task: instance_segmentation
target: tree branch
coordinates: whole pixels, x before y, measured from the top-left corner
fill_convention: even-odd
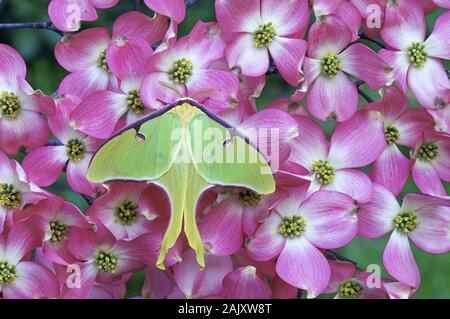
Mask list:
[[[46,146],[60,146],[65,145],[60,142],[61,141],[55,140],[48,140]]]
[[[87,203],[89,205],[91,205],[93,203],[94,199],[92,197],[82,194],[80,194]]]
[[[141,9],[141,0],[134,0],[134,7],[135,11],[140,11]]]
[[[55,32],[62,36],[65,34],[59,30],[54,26],[52,22],[26,22],[24,23],[0,23],[0,29],[44,29]]]
[[[385,45],[383,41],[371,38],[364,33],[365,32],[360,32],[359,35],[361,39],[364,39],[373,43],[381,47],[381,48],[385,48]]]
[[[186,5],[186,8],[189,8],[194,5],[197,0],[187,0],[185,1]]]
[[[340,254],[333,250],[326,250],[325,254],[326,256],[327,257],[333,260],[335,260],[349,262],[355,265],[359,269],[357,262],[354,261]]]

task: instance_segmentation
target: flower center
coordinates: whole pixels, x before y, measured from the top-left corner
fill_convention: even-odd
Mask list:
[[[304,218],[300,216],[294,215],[295,216],[287,217],[283,218],[282,222],[279,227],[279,233],[288,238],[298,237],[302,235],[306,228],[306,222]]]
[[[244,203],[244,205],[252,207],[257,206],[260,204],[261,200],[261,195],[256,193],[252,191],[243,191],[239,193],[239,197],[240,201]]]
[[[333,79],[338,73],[342,69],[339,58],[338,59],[337,55],[332,54],[328,54],[322,58],[321,63],[321,69],[322,73],[328,77],[328,78]]]
[[[54,243],[66,240],[67,239],[68,227],[66,224],[64,224],[57,220],[52,220],[54,221],[50,221],[51,236],[50,240]]]
[[[326,185],[332,183],[334,179],[335,173],[335,171],[333,167],[331,167],[328,160],[319,160],[313,162],[312,171],[315,172],[315,177],[318,182],[324,185]]]
[[[424,66],[428,58],[428,54],[425,51],[425,46],[423,43],[417,42],[413,42],[409,48],[407,49],[409,57],[410,62],[413,66],[421,68]]]
[[[0,261],[0,284],[12,284],[17,277],[17,271],[15,265],[11,265],[11,264],[5,261]]]
[[[20,206],[21,202],[21,194],[19,190],[15,189],[15,187],[11,184],[0,184],[0,204],[3,208],[10,209],[14,209]]]
[[[10,92],[3,91],[0,96],[0,110],[2,115],[9,119],[16,119],[21,110],[21,104],[19,98],[14,93]]]
[[[423,143],[419,148],[417,156],[420,160],[425,161],[430,161],[436,158],[439,154],[439,149],[437,145],[432,143]]]
[[[97,60],[97,65],[107,71],[110,72],[110,69],[107,62],[106,57],[106,50],[105,48],[100,54]]]
[[[168,72],[170,79],[174,82],[178,84],[185,84],[190,76],[192,75],[193,68],[193,64],[190,60],[185,58],[181,58],[174,62],[172,67]]]
[[[354,280],[350,280],[340,285],[338,289],[338,292],[340,296],[346,299],[356,299],[360,297],[362,293],[363,289],[363,286],[358,282]]]
[[[83,142],[77,139],[71,139],[67,142],[66,147],[66,152],[69,158],[73,161],[77,162],[81,161],[84,157],[84,155],[86,150],[85,146]]]
[[[389,145],[393,144],[400,138],[400,134],[397,128],[392,126],[386,126],[384,132],[385,130],[385,137],[386,141]]]
[[[110,253],[108,252],[100,251],[96,257],[96,265],[98,269],[102,272],[109,272],[113,273],[117,270],[118,264],[118,259]]]
[[[139,115],[143,114],[144,110],[145,110],[144,106],[140,97],[140,94],[138,90],[130,90],[128,93],[127,100],[128,110],[135,113],[135,114]]]
[[[116,207],[115,212],[115,218],[117,222],[119,222],[124,225],[129,225],[133,223],[136,219],[139,212],[138,207],[136,204],[128,200]]]
[[[410,211],[406,212],[400,213],[395,217],[394,221],[395,223],[395,227],[400,231],[407,234],[408,233],[412,232],[414,230],[419,226],[419,222],[417,218],[417,213],[414,211]]]
[[[271,44],[276,35],[277,35],[275,26],[272,22],[268,22],[268,23],[259,26],[257,30],[253,33],[253,43],[256,48],[266,47]]]

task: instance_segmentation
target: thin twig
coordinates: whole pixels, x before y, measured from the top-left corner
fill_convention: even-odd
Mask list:
[[[361,86],[366,83],[365,82],[361,80],[359,80],[355,82],[356,88],[357,86],[358,94],[360,95],[369,103],[371,103],[375,101],[365,92],[361,89]]]
[[[385,45],[383,41],[371,38],[364,33],[365,32],[360,32],[359,35],[361,39],[364,39],[373,43],[381,47],[381,48],[385,48]]]
[[[266,73],[268,75],[272,74],[276,74],[280,72],[279,71],[274,63],[270,63],[268,70]]]
[[[342,261],[349,262],[353,264],[359,269],[359,267],[357,266],[357,262],[354,261],[340,254],[333,250],[326,250],[325,255],[331,259],[336,260]]]
[[[64,145],[64,144],[57,140],[48,140],[46,146],[60,146]]]
[[[94,199],[92,197],[82,194],[80,194],[87,203],[89,205],[91,205],[93,203]]]
[[[194,5],[197,0],[186,0],[185,3],[186,3],[186,7],[188,8]]]
[[[141,9],[141,0],[134,0],[134,8],[136,11],[140,11]]]
[[[62,36],[65,34],[59,30],[54,26],[52,22],[26,22],[24,23],[0,23],[0,29],[44,29],[52,31]]]

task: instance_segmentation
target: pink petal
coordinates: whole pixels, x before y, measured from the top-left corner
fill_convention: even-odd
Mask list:
[[[108,46],[110,42],[110,34],[108,29],[104,28],[91,28],[76,34],[64,36],[60,41],[56,43],[55,50],[55,56],[59,64],[68,71],[72,72],[84,70],[96,64],[101,54]]]
[[[305,116],[294,116],[295,119],[299,128],[299,137],[293,140],[291,147],[291,152],[290,159],[295,162],[307,168],[311,168],[313,161],[326,159],[328,156],[329,143],[321,127],[310,118]]]
[[[223,281],[223,293],[225,297],[233,299],[269,299],[272,294],[270,287],[262,280],[256,275],[256,268],[252,266],[238,268],[226,275]]]
[[[272,291],[272,298],[275,299],[297,299],[298,297],[298,288],[294,287],[295,286],[290,285],[281,279],[280,277],[276,276],[273,280],[271,287]]]
[[[411,67],[408,74],[408,84],[417,100],[423,107],[433,109],[440,108],[449,104],[448,91],[450,87],[450,81],[448,78],[447,73],[441,61],[430,57],[423,68]]]
[[[394,195],[385,188],[378,184],[374,184],[373,189],[373,196],[369,203],[361,204],[357,214],[359,220],[358,235],[367,238],[378,238],[383,236],[394,228],[394,220],[396,216],[400,211],[400,207]]]
[[[38,113],[22,109],[19,115],[15,120],[2,119],[0,123],[0,150],[8,154],[16,154],[18,150],[22,147],[27,151],[45,145],[49,136],[49,130],[46,121]]]
[[[188,81],[187,85],[189,96],[199,101],[202,101],[213,113],[220,113],[227,110],[231,110],[235,107],[238,100],[237,98],[239,91],[239,81],[237,76],[231,72],[219,70],[205,69],[196,70],[192,77]]]
[[[433,0],[434,3],[440,7],[450,9],[450,1],[446,0]]]
[[[185,88],[182,86],[173,84],[167,73],[159,72],[155,72],[147,74],[142,83],[140,91],[142,100],[145,105],[150,108],[157,109],[169,103],[173,102],[186,95],[185,92]]]
[[[58,94],[64,94],[73,95],[78,97],[83,98],[90,94],[101,90],[105,90],[108,88],[109,78],[109,73],[105,70],[96,65],[95,65],[88,68],[78,71],[72,73],[68,75],[62,80],[58,89]]]
[[[278,159],[279,163],[281,163],[288,159],[290,152],[290,146],[293,140],[299,135],[296,121],[294,120],[292,116],[285,112],[277,109],[266,109],[252,115],[239,125],[237,129],[250,139],[253,144],[259,146],[259,151],[270,159]]]
[[[144,39],[133,37],[120,36],[122,37],[117,37],[112,40],[106,52],[106,57],[108,65],[111,70],[119,79],[123,80],[127,78],[141,78],[144,76],[145,68],[145,63],[152,53],[152,49]]]
[[[329,155],[328,159],[334,169],[345,168],[363,167],[373,162],[379,157],[386,147],[383,122],[380,113],[373,111],[359,111],[350,119],[337,125],[334,130],[331,138]]]
[[[55,103],[53,97],[44,95],[41,90],[35,90],[30,86],[26,80],[17,78],[20,88],[16,93],[21,101],[22,105],[21,104],[22,108],[31,111],[44,113],[48,116],[53,116],[55,113]]]
[[[313,298],[321,294],[326,288],[330,279],[331,274],[329,265],[326,259],[320,251],[307,241],[303,236],[302,238],[288,239],[282,252],[281,253],[276,265],[277,274],[286,282],[296,287],[307,290],[308,298]]]
[[[180,290],[184,293],[187,298],[201,298],[211,296],[220,295],[222,291],[222,281],[226,274],[227,274],[233,270],[230,256],[221,256],[205,255],[205,267],[202,271],[195,259],[195,253],[191,250],[187,250],[183,255],[183,260],[181,264],[178,264],[173,267],[174,275],[175,280]]]
[[[374,163],[369,173],[372,181],[385,187],[395,195],[399,194],[403,188],[409,176],[410,164],[409,159],[404,156],[395,144],[388,146],[386,149]]]
[[[420,274],[409,244],[409,240],[407,235],[403,234],[396,230],[394,230],[385,248],[383,255],[383,263],[388,273],[395,278],[403,283],[416,288],[420,286]]]
[[[269,260],[273,258],[279,254],[283,248],[284,244],[286,240],[279,232],[279,227],[282,221],[281,217],[276,213],[272,213],[268,219],[258,228],[254,236],[246,243],[248,251],[249,256],[255,260],[260,261],[265,261]]]
[[[430,116],[425,110],[421,109],[408,109],[395,120],[391,125],[398,129],[400,136],[397,142],[398,144],[405,145],[411,148],[415,146],[417,142],[425,131],[431,131],[433,127],[433,120]]]
[[[76,109],[72,112],[70,117],[73,122],[76,129],[84,133],[97,138],[105,139],[111,136],[115,129],[117,123],[120,118],[127,110],[127,104],[126,95],[112,92],[110,91],[98,91],[85,98]]]
[[[378,89],[391,81],[392,75],[392,69],[372,50],[363,44],[357,43],[352,45],[340,54],[339,55],[342,65],[342,70],[362,80],[373,90]],[[364,64],[360,63],[365,60]]]
[[[440,15],[436,21],[434,27],[433,31],[429,37],[425,42],[425,51],[430,55],[428,56],[449,60],[450,58],[450,14],[448,11]]]
[[[113,7],[118,4],[118,2],[121,0],[89,0],[95,8],[105,9]]]
[[[333,54],[337,55],[341,52],[351,43],[352,37],[351,31],[343,21],[335,16],[331,15],[320,21],[316,21],[311,27],[309,31],[308,42],[308,56],[312,58],[321,60],[326,54]]]
[[[358,96],[356,87],[352,81],[343,73],[339,72],[332,80],[322,75],[317,78],[312,87],[307,97],[307,103],[308,109],[314,116],[323,121],[327,121],[335,119],[338,121],[345,121],[351,117],[357,110]]]
[[[417,159],[414,163],[412,169],[412,177],[414,182],[422,193],[435,196],[447,196],[447,192],[443,186],[438,174],[431,164]]]
[[[385,126],[390,125],[405,111],[408,106],[409,102],[408,98],[403,92],[401,88],[396,85],[391,85],[393,86],[388,86],[380,90],[381,98],[380,100],[370,103],[364,106],[364,109],[369,110],[375,110],[380,112],[384,120]]]
[[[242,221],[241,223],[243,209],[242,204],[233,198],[229,198],[222,201],[213,207],[207,214],[204,220],[199,225],[199,229],[203,243],[206,248],[212,255],[225,256],[235,254],[241,247],[243,242]]]
[[[145,4],[152,10],[156,12],[174,19],[177,23],[181,23],[185,18],[186,11],[185,2],[182,0],[144,0]]]
[[[2,291],[5,299],[32,299],[55,298],[59,295],[60,289],[59,284],[54,274],[46,268],[33,262],[25,261],[19,263],[16,268],[18,275],[13,284],[4,286]]]
[[[386,5],[386,10],[384,22],[381,32],[383,39],[389,46],[398,50],[405,51],[414,42],[418,42],[422,43],[425,39],[426,30],[426,26],[423,11],[415,3],[403,1]]]
[[[145,40],[149,44],[154,44],[162,39],[168,27],[168,22],[167,18],[161,15],[157,15],[154,17],[150,17],[140,12],[132,11],[123,14],[116,19],[113,26],[113,38],[122,37],[138,37]]]
[[[16,264],[27,254],[33,249],[41,245],[48,223],[45,219],[39,216],[34,216],[13,226],[7,236],[5,244],[4,258],[11,264]]]
[[[215,1],[215,9],[217,20],[223,29],[227,32],[244,32],[253,33],[262,23],[260,16],[260,0],[239,0],[235,1],[221,0]]]
[[[145,279],[144,284],[142,290],[142,294],[144,298],[151,299],[163,299],[167,297],[172,291],[172,284],[170,279],[167,273],[154,267],[147,267],[145,270]]]
[[[77,31],[80,27],[80,21],[95,21],[98,17],[95,9],[89,1],[81,0],[68,1],[66,0],[52,0],[48,7],[48,14],[53,24],[60,30],[66,32]]]
[[[400,282],[387,282],[389,283],[384,283],[383,285],[390,299],[409,299],[412,294],[414,293],[413,288]]]
[[[306,226],[305,238],[313,245],[322,248],[328,249],[341,247],[347,244],[355,237],[357,230],[357,217],[354,211],[355,205],[352,198],[342,193],[327,191],[320,191],[314,193],[304,202],[300,205],[299,214],[305,218]]]
[[[331,277],[327,289],[325,293],[336,293],[339,286],[343,283],[352,278],[355,274],[356,270],[356,266],[349,262],[344,262],[336,260],[330,260],[329,258],[328,262],[330,266],[331,273]]]
[[[394,69],[394,77],[396,81],[400,84],[404,92],[407,93],[408,88],[407,77],[408,72],[410,67],[410,63],[409,58],[407,52],[399,51],[390,51],[385,49],[381,49],[378,54]]]
[[[67,161],[67,156],[65,146],[45,146],[34,150],[28,154],[27,154],[22,163],[23,168],[27,173],[27,175],[32,182],[39,186],[44,187],[51,185],[59,178]]]
[[[80,274],[84,274],[80,276],[80,287],[78,288],[72,287],[74,288],[69,288],[68,285],[64,285],[61,292],[60,299],[86,299],[90,296],[96,277],[98,273],[98,269],[94,262],[89,262],[82,264],[76,264],[80,266]],[[70,273],[66,273],[65,275],[70,275]]]
[[[102,187],[90,183],[86,177],[89,164],[93,154],[86,154],[84,158],[80,162],[75,162],[69,161],[66,174],[67,180],[69,184],[73,191],[90,196],[95,195]]]
[[[446,206],[428,205],[420,209],[417,213],[419,225],[416,229],[409,234],[410,239],[414,242],[415,245],[427,252],[437,254],[442,254],[450,251],[450,207]]]
[[[0,83],[2,86],[15,87],[17,77],[24,79],[26,75],[26,66],[24,61],[20,53],[13,48],[9,46],[4,44],[0,44]]]
[[[369,201],[372,196],[372,189],[373,191],[372,183],[369,178],[366,174],[360,171],[352,169],[340,169],[335,171],[335,176],[334,181],[330,184],[321,187],[321,189],[331,190],[343,193],[351,197],[359,203],[364,203]]]
[[[361,16],[358,10],[351,2],[343,1],[339,6],[336,12],[337,16],[338,16],[342,19],[352,32],[352,42],[356,41],[360,38],[358,34],[361,27]]]
[[[230,69],[238,68],[243,75],[250,76],[260,76],[265,74],[269,66],[269,57],[267,48],[256,48],[253,43],[252,35],[246,33],[235,37],[234,41],[225,48],[225,56]]]
[[[271,22],[276,26],[277,36],[283,36],[297,34],[303,35],[307,29],[310,17],[308,2],[305,0],[292,1],[288,0],[262,0],[261,7],[261,19],[263,23]]]
[[[292,86],[297,86],[303,76],[300,69],[306,52],[307,42],[301,39],[292,39],[276,37],[269,47],[270,54],[272,55],[274,62],[284,79]]]

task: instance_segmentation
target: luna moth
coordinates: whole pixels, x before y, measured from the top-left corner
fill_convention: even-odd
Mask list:
[[[202,105],[191,99],[183,99],[149,115],[119,131],[103,144],[92,158],[88,171],[87,178],[94,183],[104,183],[120,180],[151,182],[163,188],[167,193],[171,203],[171,215],[168,227],[164,235],[156,265],[159,269],[164,269],[164,261],[167,251],[175,244],[184,224],[184,231],[190,247],[195,251],[197,262],[204,268],[204,256],[205,252],[196,222],[196,206],[199,199],[205,191],[215,186],[236,187],[248,189],[260,195],[271,194],[275,189],[275,182],[268,162],[244,136],[234,133],[231,126],[205,109]]]

